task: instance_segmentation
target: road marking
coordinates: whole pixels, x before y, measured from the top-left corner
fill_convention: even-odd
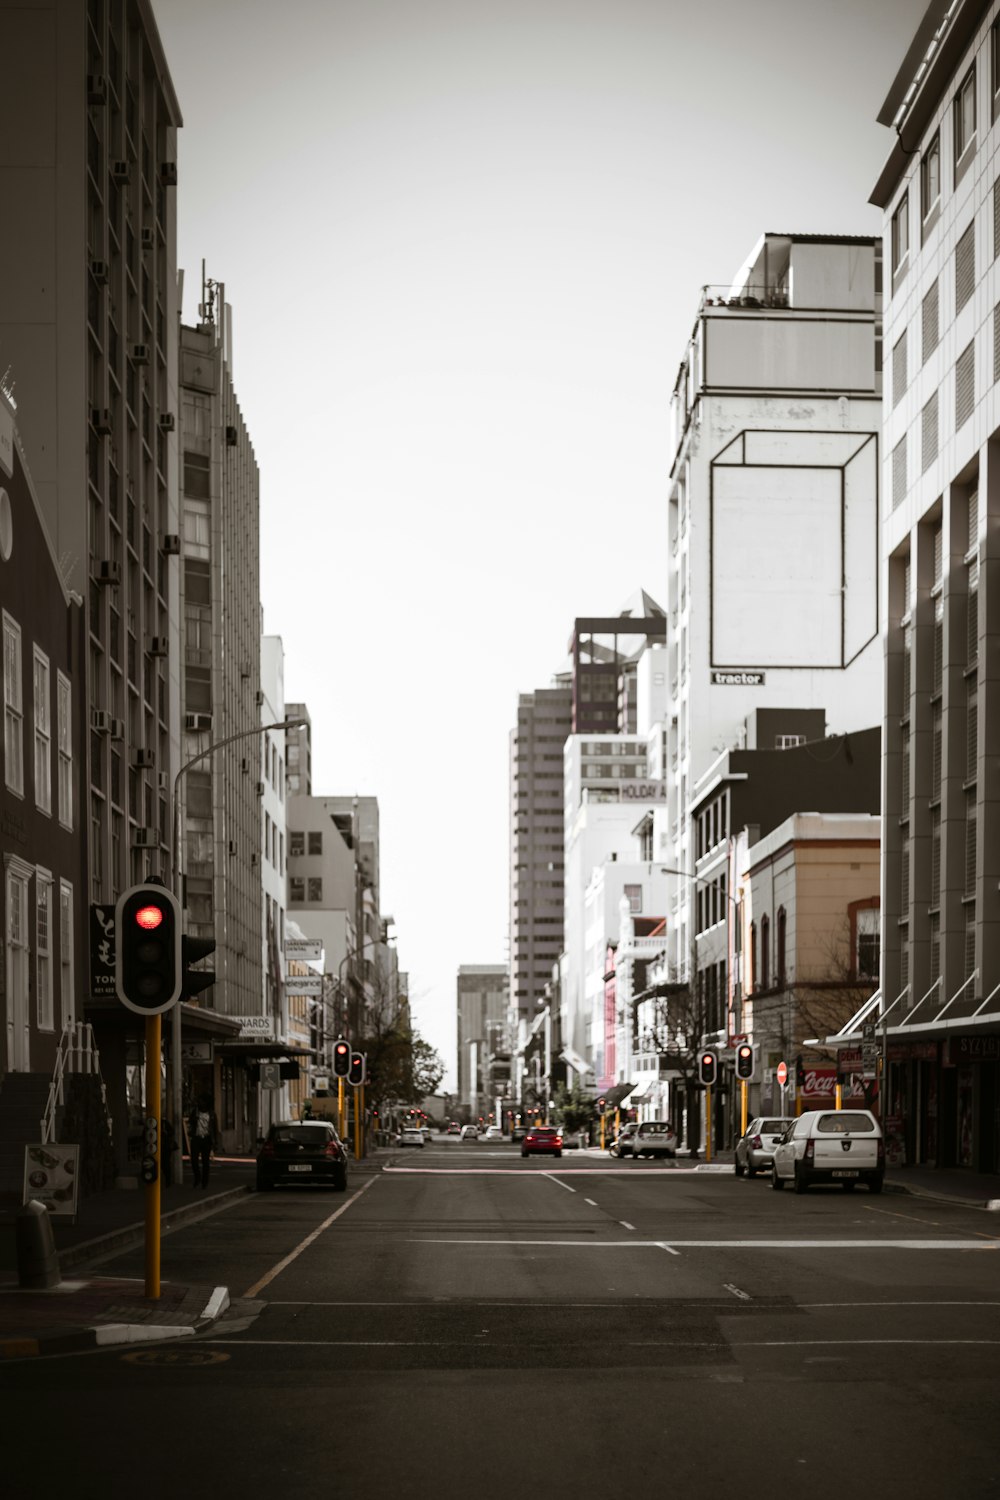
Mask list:
[[[681,1252],[665,1242],[657,1242],[659,1248],[675,1256],[679,1256]]]
[[[887,1249],[908,1250],[932,1250],[991,1251],[997,1249],[997,1244],[984,1245],[977,1240],[770,1240],[650,1241],[539,1240],[490,1238],[442,1239],[427,1237],[410,1241],[416,1243],[463,1245],[522,1245],[527,1246],[550,1245],[558,1248],[580,1246],[595,1248],[618,1248],[622,1246],[656,1248],[681,1247],[678,1251],[691,1248],[736,1249],[821,1250],[844,1249],[873,1250]]]
[[[618,1221],[622,1227],[626,1228],[627,1230],[634,1231],[635,1226],[627,1221]]]
[[[571,1193],[576,1193],[576,1189],[569,1186],[558,1177],[551,1173],[546,1172],[535,1174],[549,1180],[564,1188]]]
[[[798,1303],[801,1308],[863,1309],[872,1308],[913,1307],[968,1307],[985,1308],[1000,1307],[1000,1302],[988,1301],[979,1302],[969,1301],[945,1300],[941,1301],[900,1301],[878,1302],[832,1302]]]
[[[882,1208],[877,1208],[869,1204],[863,1205],[868,1211],[878,1213],[903,1219],[910,1222],[917,1222],[933,1226],[934,1227],[939,1227],[941,1221],[932,1221],[921,1218],[915,1215],[906,1214]]]
[[[800,1340],[778,1341],[750,1341],[734,1340],[731,1346],[733,1350],[753,1347],[764,1348],[839,1347],[894,1346],[941,1347],[978,1346],[993,1347],[1000,1345],[1000,1340],[980,1340],[966,1339],[962,1340],[910,1339],[859,1339],[855,1340]]]
[[[378,1179],[372,1176],[344,1203],[319,1226],[313,1231],[288,1255],[243,1293],[245,1298],[253,1298],[268,1284],[288,1266],[334,1222]]]
[[[736,1297],[742,1300],[752,1300],[751,1296],[734,1285],[729,1283],[724,1284],[725,1289],[731,1292]]]
[[[584,1202],[591,1206],[597,1207],[598,1206],[595,1201],[588,1198],[585,1198]]]

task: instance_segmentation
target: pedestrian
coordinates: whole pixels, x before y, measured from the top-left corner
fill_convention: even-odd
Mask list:
[[[210,1095],[202,1094],[188,1117],[188,1129],[194,1186],[208,1187],[210,1159],[216,1148],[218,1140],[218,1126]]]

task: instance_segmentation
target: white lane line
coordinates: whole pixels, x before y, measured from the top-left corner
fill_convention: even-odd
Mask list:
[[[597,1207],[598,1206],[595,1201],[585,1197],[585,1202],[591,1206]]]
[[[627,1221],[618,1221],[622,1227],[626,1228],[627,1230],[634,1231],[635,1226]]]
[[[909,1346],[923,1347],[1000,1346],[1000,1340],[982,1340],[964,1339],[960,1340],[908,1339],[858,1339],[848,1340],[743,1341],[735,1339],[730,1346],[733,1350],[747,1348],[858,1347]]]
[[[676,1256],[680,1256],[680,1251],[665,1242],[658,1242],[660,1248],[670,1254]]]
[[[750,1240],[670,1241],[669,1247],[724,1249],[832,1250],[837,1249],[878,1250],[995,1251],[997,1244],[984,1245],[978,1240],[857,1240]],[[428,1237],[410,1240],[414,1243],[465,1245],[522,1245],[526,1246],[549,1245],[556,1247],[586,1246],[590,1248],[618,1248],[624,1245],[636,1248],[668,1248],[668,1241],[622,1241],[509,1239],[491,1238],[453,1238],[445,1239]]]
[[[312,1232],[288,1255],[243,1293],[245,1298],[253,1298],[290,1264],[334,1222],[378,1179],[371,1176],[364,1185]]]
[[[834,1309],[851,1309],[906,1308],[915,1307],[938,1308],[964,1307],[973,1308],[993,1308],[1000,1307],[1000,1301],[975,1301],[943,1300],[941,1301],[896,1301],[874,1302],[803,1302],[796,1305],[803,1308]]]
[[[569,1186],[569,1185],[553,1174],[547,1172],[545,1173],[532,1174],[540,1177],[544,1177],[564,1188],[571,1193],[576,1193],[576,1189]]]
[[[737,1298],[743,1300],[753,1300],[749,1294],[735,1286],[734,1284],[726,1283],[724,1285],[725,1289],[731,1292]]]

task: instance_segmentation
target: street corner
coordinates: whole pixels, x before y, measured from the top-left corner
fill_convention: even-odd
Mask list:
[[[164,1284],[160,1298],[150,1299],[137,1295],[135,1283],[113,1280],[65,1282],[45,1291],[7,1291],[0,1306],[0,1360],[10,1361],[83,1352],[126,1344],[157,1343],[191,1338],[212,1328],[231,1306],[228,1287],[187,1287]]]

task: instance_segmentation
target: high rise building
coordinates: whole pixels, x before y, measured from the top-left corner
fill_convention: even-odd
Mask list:
[[[891,149],[870,198],[884,213],[888,292],[885,331],[889,390],[884,412],[882,566],[885,648],[885,712],[883,742],[882,1003],[871,1011],[888,1033],[888,1109],[904,1121],[907,1161],[1000,1170],[996,1107],[1000,1079],[1000,810],[995,795],[1000,690],[992,666],[1000,646],[1000,444],[1000,320],[997,275],[1000,217],[996,151],[1000,140],[1000,5],[958,0],[951,8],[930,5],[887,95],[878,120],[894,130]]]
[[[311,720],[305,703],[290,703],[285,706],[288,719],[304,721],[295,728],[286,730],[286,784],[288,796],[311,795],[312,789],[311,762]]]
[[[641,589],[615,617],[577,617],[569,644],[572,690],[571,733],[630,733],[636,730],[636,664],[646,647],[666,640],[666,621],[663,608]]]
[[[460,1105],[475,1116],[489,1113],[489,1058],[500,1049],[507,1030],[508,990],[508,971],[506,965],[460,965],[457,976],[457,1053],[458,1097]]]

